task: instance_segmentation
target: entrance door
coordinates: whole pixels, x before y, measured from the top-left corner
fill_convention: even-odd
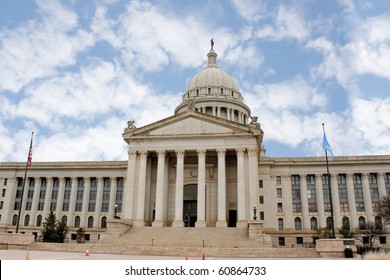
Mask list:
[[[237,217],[237,210],[229,210],[229,218],[228,227],[236,227]]]
[[[197,201],[184,201],[183,210],[184,223],[185,227],[195,227],[195,223],[197,220]]]
[[[184,186],[183,203],[183,219],[185,227],[195,227],[195,224],[197,220],[197,185],[195,184],[189,184],[191,185],[186,185]]]

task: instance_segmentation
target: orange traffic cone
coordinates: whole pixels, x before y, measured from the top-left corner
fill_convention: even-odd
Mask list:
[[[188,260],[189,260],[189,258],[187,254],[185,259]]]
[[[87,248],[86,252],[86,256],[90,256],[89,250]]]
[[[202,258],[202,260],[206,260],[205,255],[205,253],[203,253]]]

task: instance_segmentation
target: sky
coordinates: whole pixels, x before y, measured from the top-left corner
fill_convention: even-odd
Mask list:
[[[267,155],[273,157],[295,157],[322,156],[322,123],[325,123],[326,135],[335,156],[390,154],[390,2],[379,0],[283,0],[222,0],[182,1],[100,0],[92,1],[70,0],[0,0],[0,162],[26,161],[32,132],[34,130],[33,161],[78,161],[127,160],[127,147],[121,135],[129,120],[134,120],[137,128],[173,115],[191,78],[207,65],[207,55],[212,37],[219,66],[237,80],[241,93],[253,116],[258,116],[264,135],[263,143]]]

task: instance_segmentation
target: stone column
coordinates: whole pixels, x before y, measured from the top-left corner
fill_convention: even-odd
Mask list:
[[[76,200],[77,192],[77,177],[72,177],[71,180],[71,192],[69,204],[69,208],[68,225],[71,227],[75,226],[74,225],[74,217]]]
[[[163,219],[164,201],[164,192],[165,178],[164,180],[165,172],[165,151],[163,150],[159,150],[158,152],[157,150],[158,160],[157,173],[156,192],[155,221],[153,221],[152,226],[155,227],[163,227],[164,225]]]
[[[205,175],[206,163],[205,165],[206,159],[206,150],[197,150],[198,156],[198,184],[197,205],[197,221],[195,224],[196,227],[206,227],[205,214],[205,205],[206,207],[205,201],[206,191],[205,193],[206,184]]]
[[[378,173],[378,187],[380,199],[381,199],[386,196],[387,196],[386,190],[385,186],[384,173]]]
[[[140,151],[140,162],[138,183],[137,196],[137,206],[136,221],[134,225],[135,226],[139,227],[143,227],[145,224],[145,197],[146,189],[145,191],[146,185],[146,175],[147,155],[147,151]]]
[[[88,210],[89,206],[89,201],[90,191],[91,181],[89,177],[85,179],[84,189],[83,200],[82,210],[80,222],[80,227],[87,227]]]
[[[336,232],[337,230],[337,228],[341,228],[342,225],[341,218],[340,201],[339,196],[338,179],[338,175],[336,174],[331,174],[331,183],[332,199],[333,211],[334,225]]]
[[[322,183],[322,174],[316,174],[315,177],[315,182],[317,207],[318,219],[319,217],[318,226],[319,228],[326,227],[326,222],[324,206],[324,201]]]
[[[148,225],[151,225],[152,216],[151,205],[151,188],[152,160],[149,158],[147,161],[146,189],[144,190],[146,191],[145,198],[145,220]]]
[[[176,180],[175,201],[175,216],[173,224],[173,227],[182,227],[184,226],[183,219],[183,206],[184,184],[184,150],[177,150],[176,153],[177,157],[176,172]]]
[[[217,149],[218,157],[218,212],[218,216],[217,220],[216,227],[227,227],[226,214],[226,159],[226,150],[224,149]]]
[[[371,198],[370,189],[368,178],[368,174],[364,173],[363,175],[362,173],[362,184],[364,200],[365,210],[367,217],[367,222],[373,222],[373,211]]]
[[[306,174],[301,174],[300,177],[301,191],[301,195],[302,215],[303,219],[302,224],[302,228],[303,230],[307,230],[310,229],[309,210],[308,204],[307,185],[307,179]]]
[[[133,216],[133,212],[135,196],[134,187],[136,167],[137,151],[129,149],[128,154],[128,160],[127,177],[125,182],[123,194],[122,215],[124,220],[132,222],[134,218]]]
[[[238,219],[237,223],[237,227],[247,227],[246,212],[247,207],[246,206],[246,202],[245,179],[245,166],[244,162],[245,148],[238,148],[237,150],[236,148],[237,156],[237,215]]]
[[[358,220],[356,207],[356,203],[354,190],[353,179],[353,174],[346,174],[347,193],[348,197],[348,204],[350,215],[350,222],[351,228],[356,227],[358,227]]]
[[[62,211],[64,195],[65,185],[65,179],[64,177],[60,177],[59,179],[58,177],[59,182],[59,186],[57,198],[56,211],[55,209],[56,218],[59,220],[61,220],[62,216]]]
[[[47,181],[45,199],[44,203],[43,220],[48,217],[49,211],[50,213],[51,200],[53,185],[53,178],[48,178]]]
[[[113,219],[115,214],[116,197],[117,189],[117,178],[115,177],[111,177],[110,180],[110,188],[109,207],[109,211],[108,216],[109,219]]]
[[[248,151],[248,159],[249,191],[249,195],[248,193],[249,201],[249,205],[246,206],[250,207],[246,209],[246,212],[248,216],[248,219],[253,219],[251,214],[253,213],[253,207],[257,206],[258,204],[258,186],[259,182],[258,173],[258,152],[257,148],[253,147],[255,148],[249,148]]]
[[[97,187],[96,202],[95,206],[94,223],[94,228],[100,228],[100,223],[101,217],[100,219],[102,205],[103,189],[103,177],[98,177],[97,180]]]
[[[7,190],[4,199],[4,203],[2,213],[2,217],[0,221],[0,225],[6,226],[7,225],[12,225],[12,213],[16,196],[17,179],[14,177],[10,178],[8,178],[7,186]]]
[[[36,224],[36,216],[38,205],[40,193],[41,179],[40,177],[35,177],[34,179],[35,183],[35,187],[34,191],[32,204],[31,211],[30,225],[35,226]]]

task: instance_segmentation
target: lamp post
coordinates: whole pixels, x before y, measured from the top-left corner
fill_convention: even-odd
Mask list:
[[[118,204],[115,204],[115,211],[114,218],[117,219],[118,218],[117,214],[118,208]]]
[[[256,206],[254,206],[253,211],[253,219],[256,220],[257,220],[257,214],[256,216],[257,210]]]

